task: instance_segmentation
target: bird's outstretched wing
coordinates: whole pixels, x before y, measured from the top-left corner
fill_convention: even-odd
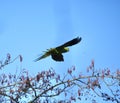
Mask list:
[[[82,39],[81,37],[76,37],[78,38],[75,38],[65,43],[64,44],[57,47],[55,48],[59,48],[71,46],[76,44],[80,42]]]

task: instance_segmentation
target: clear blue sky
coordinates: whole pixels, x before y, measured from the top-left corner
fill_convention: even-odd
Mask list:
[[[23,67],[30,71],[30,73],[35,75],[39,71],[53,67],[57,72],[65,73],[67,69],[74,65],[79,72],[84,72],[90,63],[92,59],[94,59],[96,68],[105,68],[107,67],[114,71],[118,68],[120,68],[120,9],[120,0],[34,0],[36,1],[28,0],[10,0],[8,1],[0,1],[0,55],[0,59],[3,60],[7,53],[10,53],[13,58],[20,54],[23,56],[23,60],[22,67]],[[43,53],[43,51],[52,47],[55,47],[78,36],[82,37],[82,42],[70,48],[70,52],[64,55],[65,62],[55,62],[49,57],[38,62],[32,62],[38,55]],[[20,69],[18,61],[5,68],[3,72],[8,72],[15,73],[16,69]]]

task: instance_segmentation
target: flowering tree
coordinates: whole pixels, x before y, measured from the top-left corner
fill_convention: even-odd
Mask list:
[[[51,68],[46,71],[41,71],[36,74],[36,76],[31,76],[27,70],[23,69],[19,76],[15,74],[0,74],[0,102],[19,103],[57,103],[55,102],[62,103],[68,103],[75,102],[79,101],[79,102],[84,100],[86,101],[88,100],[93,102],[91,103],[97,103],[97,99],[98,97],[102,99],[107,102],[107,101],[111,101],[115,103],[120,103],[120,70],[115,71],[115,73],[111,73],[110,69],[97,70],[94,65],[94,61],[92,60],[90,65],[87,69],[87,71],[86,75],[75,75],[75,71],[76,69],[74,66],[67,70],[66,75],[65,74],[63,78],[58,74],[57,74],[53,68]],[[7,56],[5,60],[0,62],[0,68],[2,71],[2,68],[9,64],[14,62],[15,60],[19,58],[21,63],[22,61],[22,56],[20,55],[15,58],[16,59],[11,60],[11,55],[7,53]]]

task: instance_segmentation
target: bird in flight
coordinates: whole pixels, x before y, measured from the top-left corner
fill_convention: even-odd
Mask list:
[[[58,62],[63,61],[64,61],[64,57],[63,57],[62,53],[65,53],[69,51],[69,48],[68,47],[76,44],[80,42],[82,39],[81,37],[76,37],[78,38],[75,38],[65,43],[64,44],[54,48],[47,49],[47,51],[45,51],[45,53],[41,56],[34,60],[37,61],[38,61],[51,55],[52,59],[56,61],[60,61]]]

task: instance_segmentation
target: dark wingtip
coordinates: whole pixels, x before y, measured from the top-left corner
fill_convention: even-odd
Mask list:
[[[36,62],[39,61],[37,60],[39,59],[36,59],[32,61]]]
[[[78,43],[82,40],[82,37],[77,37],[76,39]]]
[[[36,59],[33,61],[36,62],[40,60],[41,58],[40,57]]]
[[[82,39],[81,37],[76,37],[78,38],[73,39],[71,43],[74,45],[80,42]]]

